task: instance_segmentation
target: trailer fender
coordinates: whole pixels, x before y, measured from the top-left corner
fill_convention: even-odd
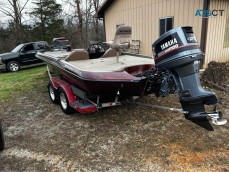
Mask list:
[[[70,105],[74,102],[77,101],[77,97],[74,94],[70,84],[63,80],[56,77],[52,77],[51,79],[50,77],[50,81],[55,89],[57,90],[61,88],[65,91],[66,94]]]

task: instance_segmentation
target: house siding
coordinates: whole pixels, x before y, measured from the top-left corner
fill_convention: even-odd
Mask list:
[[[229,47],[224,47],[224,41],[225,31],[226,25],[227,15],[229,15],[229,1],[227,0],[211,0],[210,2],[209,9],[224,9],[224,11],[223,16],[208,18],[207,35],[206,45],[205,60],[205,68],[209,62],[212,61],[224,62],[229,61]]]
[[[193,26],[194,31],[197,39],[200,44],[201,35],[202,19],[201,17],[195,17],[195,11],[198,9],[203,9],[203,0],[115,0],[107,9],[105,12],[105,16],[106,22],[105,21],[106,37],[106,41],[113,40],[116,29],[116,25],[123,24],[132,26],[132,39],[140,39],[141,43],[140,53],[145,55],[152,56],[152,51],[151,47],[153,42],[159,37],[159,19],[167,17],[174,17],[174,28],[180,26]]]

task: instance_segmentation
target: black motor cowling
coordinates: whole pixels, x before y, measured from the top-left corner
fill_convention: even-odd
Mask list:
[[[216,104],[218,100],[213,92],[205,91],[201,86],[199,73],[200,63],[203,58],[203,53],[200,49],[193,31],[192,27],[179,27],[171,30],[162,35],[152,46],[155,58],[155,64],[158,69],[169,69],[173,73],[174,79],[176,83],[179,90],[180,102],[184,111],[188,111],[187,118],[192,119],[198,118],[198,120],[203,117],[205,120],[206,116],[205,113],[205,109],[204,105],[209,105]]]

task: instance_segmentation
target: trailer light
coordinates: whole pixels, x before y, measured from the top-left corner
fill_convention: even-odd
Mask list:
[[[77,107],[76,110],[81,113],[91,113],[96,111],[97,110],[96,106],[90,106],[92,107],[83,108]]]

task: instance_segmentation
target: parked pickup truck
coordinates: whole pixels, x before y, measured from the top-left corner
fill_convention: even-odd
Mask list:
[[[37,51],[41,51],[41,52],[46,50],[49,49],[49,46],[47,42],[45,41],[41,41],[37,42],[33,42],[21,44],[19,45],[10,52],[8,53],[0,54],[0,71],[6,71],[15,72],[19,70],[20,70],[21,66],[23,66],[40,63],[43,62],[43,61],[35,57],[35,53],[36,55]]]

